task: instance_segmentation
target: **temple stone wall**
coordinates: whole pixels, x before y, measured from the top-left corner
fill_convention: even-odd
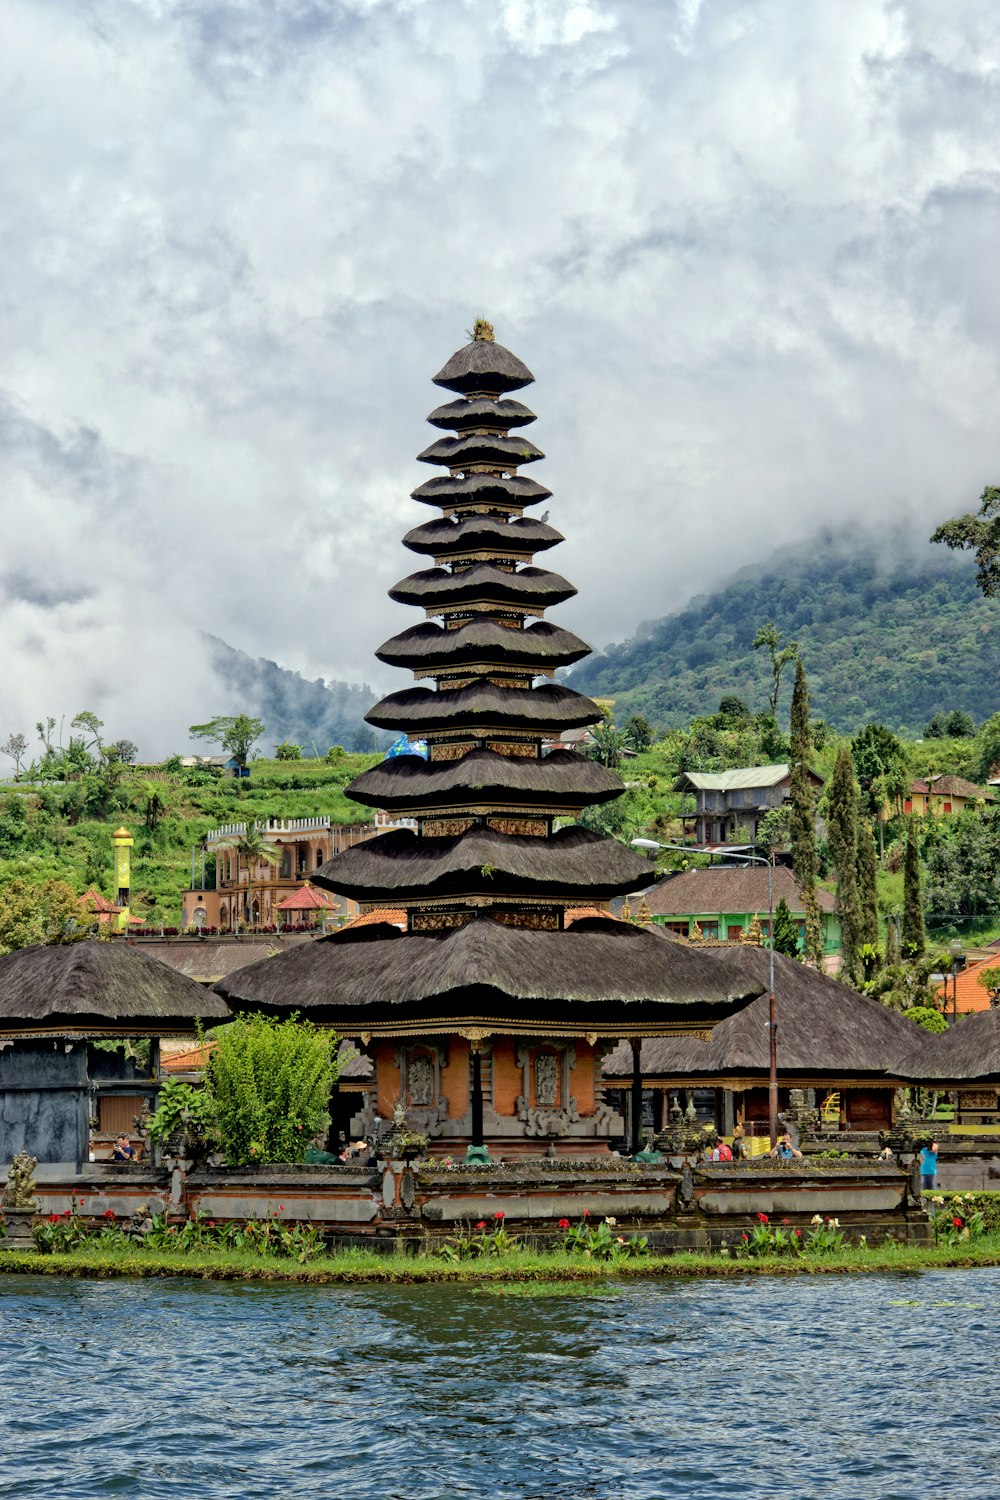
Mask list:
[[[0,1171],[21,1151],[28,1151],[42,1164],[78,1163],[86,1160],[88,1132],[89,1100],[86,1047],[57,1041],[16,1041],[0,1048]]]

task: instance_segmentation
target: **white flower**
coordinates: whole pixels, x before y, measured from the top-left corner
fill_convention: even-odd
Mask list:
[[[822,1216],[817,1213],[812,1218],[810,1222],[815,1225],[821,1225],[823,1222]]]
[[[939,1196],[934,1196],[931,1198],[931,1202],[937,1205],[942,1206],[944,1205],[944,1201],[943,1197]]]
[[[605,1217],[604,1222],[608,1227],[616,1227],[617,1222],[615,1217],[607,1216],[609,1217]]]

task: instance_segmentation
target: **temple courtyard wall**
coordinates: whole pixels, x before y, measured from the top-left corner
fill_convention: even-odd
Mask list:
[[[716,1248],[750,1230],[758,1214],[805,1231],[815,1214],[837,1218],[850,1236],[920,1243],[928,1239],[928,1225],[912,1172],[894,1163],[780,1164],[772,1162],[693,1166],[680,1163],[638,1166],[617,1159],[605,1169],[588,1162],[526,1162],[475,1168],[395,1161],[364,1165],[207,1168],[185,1172],[176,1168],[94,1163],[78,1174],[47,1171],[36,1187],[42,1214],[63,1213],[73,1205],[96,1224],[111,1212],[119,1221],[146,1208],[179,1224],[197,1213],[216,1222],[272,1219],[305,1222],[320,1227],[332,1242],[431,1249],[472,1225],[500,1214],[509,1232],[538,1245],[562,1240],[559,1220],[615,1218],[619,1234],[646,1234],[655,1249]]]

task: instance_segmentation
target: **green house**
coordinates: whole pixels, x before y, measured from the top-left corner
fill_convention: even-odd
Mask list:
[[[702,937],[727,941],[739,941],[756,917],[766,938],[769,931],[768,906],[768,871],[760,866],[713,866],[670,874],[645,894],[645,901],[654,923],[682,936],[699,935],[693,930],[697,927]],[[800,947],[804,941],[805,917],[801,892],[791,870],[784,866],[774,867],[772,893],[774,909],[783,897],[799,927]],[[823,889],[816,890],[823,920],[824,952],[832,954],[840,950],[840,932],[833,895]]]

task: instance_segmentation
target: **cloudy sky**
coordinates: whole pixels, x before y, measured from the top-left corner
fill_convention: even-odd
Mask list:
[[[555,492],[550,517],[569,539],[551,559],[581,590],[558,618],[600,648],[773,549],[825,526],[910,514],[916,535],[974,502],[1000,469],[1000,67],[1000,14],[988,0],[428,0],[6,0],[0,63],[0,255],[0,735],[89,706],[151,756],[182,747],[189,722],[237,708],[203,662],[198,629],[306,674],[403,687],[402,675],[374,669],[373,648],[417,616],[385,599],[385,589],[418,563],[398,545],[403,530],[429,514],[407,496],[430,472],[413,457],[432,435],[422,419],[440,397],[429,380],[479,313],[535,372],[533,439],[550,455],[535,471]]]

